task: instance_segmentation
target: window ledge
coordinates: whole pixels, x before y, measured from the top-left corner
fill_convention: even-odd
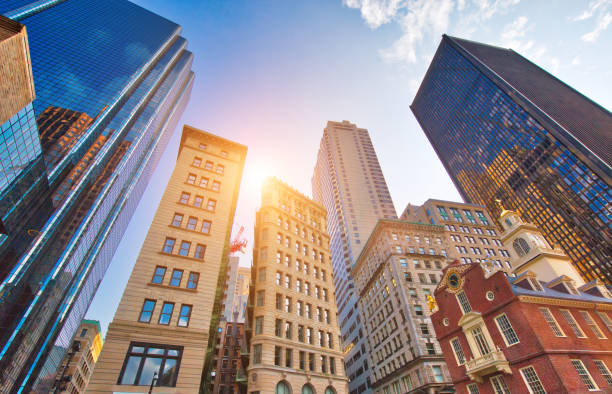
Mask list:
[[[204,262],[204,259],[200,259],[193,257],[187,256],[183,256],[178,254],[168,253],[160,251],[158,254],[168,256],[180,258],[193,261],[200,262]]]
[[[156,287],[160,288],[177,290],[195,293],[197,292],[197,288],[193,289],[191,289],[183,287],[179,287],[162,284],[158,284],[150,282],[146,284],[148,285],[146,286]]]

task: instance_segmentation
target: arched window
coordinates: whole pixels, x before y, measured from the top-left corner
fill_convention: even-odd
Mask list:
[[[512,224],[509,218],[507,218],[506,217],[505,222],[508,227],[512,227]]]
[[[291,394],[291,391],[287,382],[283,381],[282,381],[278,383],[276,387],[275,394]]]
[[[336,394],[336,393],[335,389],[331,386],[329,386],[325,389],[325,393],[323,394]]]
[[[513,247],[516,252],[519,256],[523,256],[527,254],[530,250],[530,248],[527,242],[522,238],[517,238],[513,243]]]
[[[314,391],[311,385],[307,384],[305,384],[302,388],[301,394],[314,394]]]

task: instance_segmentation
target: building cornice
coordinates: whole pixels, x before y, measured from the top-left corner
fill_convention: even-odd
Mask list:
[[[518,297],[519,301],[526,303],[535,304],[540,304],[558,306],[574,307],[587,309],[598,310],[612,310],[612,304],[607,304],[595,302],[585,301],[581,301],[570,299],[553,298],[544,296],[539,296],[519,295]]]

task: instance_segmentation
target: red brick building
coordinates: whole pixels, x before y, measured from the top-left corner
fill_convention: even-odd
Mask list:
[[[435,292],[436,305],[431,318],[454,385],[458,393],[480,394],[535,393],[586,393],[592,391],[612,393],[612,298],[607,288],[600,282],[585,283],[571,272],[557,276],[569,262],[554,248],[538,237],[532,225],[523,223],[512,211],[505,211],[501,217],[505,232],[501,238],[512,239],[511,245],[518,257],[513,263],[514,273],[508,273],[492,265],[455,263],[445,268],[443,278]]]
[[[237,394],[244,391],[241,382],[241,378],[245,375],[241,356],[244,348],[245,336],[245,327],[244,323],[228,322],[221,322],[219,326],[220,333],[216,349],[217,353],[214,361],[217,368],[214,369],[213,394]]]

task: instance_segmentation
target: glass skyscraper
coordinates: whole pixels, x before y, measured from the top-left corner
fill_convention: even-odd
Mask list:
[[[324,205],[327,212],[327,228],[330,238],[330,248],[339,321],[344,349],[346,373],[350,380],[349,389],[351,394],[364,393],[371,393],[370,380],[371,369],[367,362],[367,342],[358,302],[358,297],[351,271],[362,249],[379,219],[397,219],[397,215],[368,132],[347,121],[339,122],[329,121],[324,131],[312,179],[312,188],[314,200]]]
[[[612,282],[612,118],[611,113],[512,50],[481,44],[444,35],[411,107],[413,112],[465,201],[485,205],[495,217],[499,212],[497,198],[509,209],[517,210],[523,218],[538,225],[550,243],[560,245],[570,257],[578,270],[588,280],[599,279],[608,283]]]
[[[31,145],[40,149],[32,152],[37,170],[7,178],[4,171],[0,204],[4,230],[0,236],[0,392],[5,393],[49,390],[55,379],[55,372],[92,299],[134,210],[189,98],[194,77],[191,67],[193,56],[186,48],[186,40],[180,36],[180,26],[125,0],[8,0],[0,3],[0,14],[25,25],[27,29],[36,99],[16,116],[23,127],[37,130],[39,140]]]

